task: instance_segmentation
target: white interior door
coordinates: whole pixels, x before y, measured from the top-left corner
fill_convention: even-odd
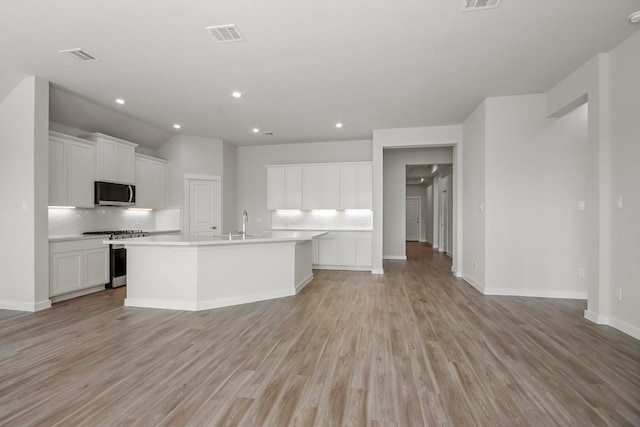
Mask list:
[[[220,180],[194,179],[189,179],[189,235],[191,239],[204,239],[221,234],[220,211],[221,206],[220,199]]]
[[[449,244],[448,231],[449,227],[448,202],[448,195],[445,189],[445,191],[441,193],[440,206],[440,251],[445,252],[449,252]]]
[[[416,197],[406,197],[406,241],[420,241],[420,217],[421,215],[420,198]]]

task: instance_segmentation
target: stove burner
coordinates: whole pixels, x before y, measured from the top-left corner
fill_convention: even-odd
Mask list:
[[[148,236],[150,234],[140,230],[115,230],[111,231],[104,231],[84,232],[83,235],[110,235],[110,239],[113,240]]]

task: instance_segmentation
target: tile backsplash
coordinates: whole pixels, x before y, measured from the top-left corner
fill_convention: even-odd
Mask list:
[[[160,229],[180,229],[176,221],[175,227],[172,221],[162,221],[164,226],[158,229],[156,222],[156,211],[143,211],[129,210],[117,207],[97,207],[92,209],[77,208],[73,209],[49,209],[48,221],[49,236],[57,236],[78,235],[88,231],[97,231],[131,229],[141,229],[145,231],[154,231]],[[174,213],[168,217],[176,217]],[[179,219],[179,210],[177,215]]]
[[[314,210],[312,211],[278,211],[272,212],[272,229],[279,229],[318,230],[372,230],[373,226],[373,214],[371,210],[348,210],[344,211],[330,210]]]

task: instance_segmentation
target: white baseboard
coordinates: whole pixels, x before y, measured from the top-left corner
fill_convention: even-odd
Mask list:
[[[371,271],[371,266],[354,266],[332,265],[317,265],[313,264],[313,269],[326,270],[332,270],[355,271]]]
[[[300,292],[305,286],[313,280],[313,273],[311,273],[299,283],[295,285],[295,292],[296,294]]]
[[[547,298],[570,299],[576,299],[587,300],[587,291],[572,291],[558,290],[536,289],[525,289],[503,288],[490,288],[484,287],[484,295],[507,296],[513,296],[532,297]]]
[[[89,288],[83,289],[65,294],[52,297],[50,302],[55,303],[82,296],[97,292],[105,291],[105,285],[99,285]]]
[[[608,316],[603,315],[599,315],[598,313],[588,310],[584,310],[584,317],[588,320],[594,323],[599,324],[604,324],[604,325],[608,324]]]
[[[426,239],[420,239],[419,242],[422,243],[426,243],[427,242]]]
[[[198,311],[237,305],[272,299],[295,295],[294,291],[290,289],[282,289],[272,291],[238,297],[223,298],[205,301],[176,301],[130,298],[126,298],[124,302],[125,306],[133,307],[152,308],[191,311]]]
[[[371,270],[371,273],[375,275],[382,275],[384,274],[384,270],[382,268],[378,269],[375,268]]]
[[[385,255],[384,254],[383,259],[390,260],[406,260],[407,258],[406,256],[396,255]]]
[[[480,292],[484,294],[484,286],[479,283],[474,279],[469,276],[463,274],[462,278],[469,284],[473,287]]]
[[[629,335],[638,340],[640,340],[640,328],[623,321],[619,319],[611,317],[609,320],[609,325],[623,332],[624,333]]]
[[[619,319],[606,315],[602,315],[595,312],[589,310],[585,310],[584,315],[585,319],[597,324],[610,326],[640,341],[640,328]]]
[[[4,300],[0,302],[0,309],[7,310],[19,311],[30,312],[34,312],[46,309],[51,307],[51,301],[47,300],[34,303],[27,302],[9,301]]]

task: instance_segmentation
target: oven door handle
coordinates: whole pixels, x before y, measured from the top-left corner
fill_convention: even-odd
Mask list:
[[[130,184],[128,187],[129,191],[129,198],[128,202],[131,203],[132,203],[133,197],[133,188]]]
[[[113,250],[124,249],[125,247],[125,245],[123,244],[112,244],[111,246]]]

